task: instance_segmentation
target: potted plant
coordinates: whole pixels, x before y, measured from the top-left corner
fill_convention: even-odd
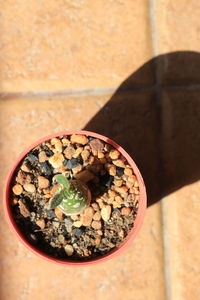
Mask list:
[[[56,263],[67,265],[85,265],[106,260],[117,255],[131,243],[140,229],[143,220],[146,207],[146,193],[144,183],[137,167],[125,150],[107,137],[89,131],[64,131],[41,139],[26,149],[16,160],[7,177],[4,194],[5,211],[9,224],[22,243],[39,256]]]

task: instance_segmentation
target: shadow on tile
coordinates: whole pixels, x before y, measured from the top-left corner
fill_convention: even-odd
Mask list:
[[[200,157],[199,157],[200,145],[200,54],[195,52],[175,52],[159,56],[149,61],[124,81],[109,101],[89,122],[84,129],[97,132],[107,136],[111,138],[124,147],[134,160],[141,171],[147,188],[148,200],[148,206],[152,205],[168,194],[188,184],[200,179]],[[142,85],[142,78],[148,74],[153,74],[148,71],[151,67],[154,72],[154,84],[147,86]]]

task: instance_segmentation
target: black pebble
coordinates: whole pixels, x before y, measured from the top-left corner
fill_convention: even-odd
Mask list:
[[[46,155],[49,157],[54,155],[54,152],[49,149],[48,149],[46,150],[45,151]]]
[[[47,212],[47,216],[50,218],[55,218],[56,216],[54,212],[54,210],[48,210]]]
[[[85,229],[82,225],[82,227],[73,229],[72,231],[74,235],[78,238],[80,238],[82,234],[83,235],[85,231]]]
[[[116,175],[119,177],[123,176],[124,173],[124,169],[119,167],[117,167],[116,170]]]
[[[42,173],[43,173],[48,176],[52,175],[53,173],[53,171],[51,167],[48,162],[41,162],[39,163],[41,168]]]
[[[71,158],[73,159],[69,159],[66,164],[67,168],[70,169],[74,168],[81,164],[78,159],[79,158]],[[65,164],[65,161],[64,162]]]
[[[105,185],[109,190],[111,187],[114,179],[115,178],[107,173],[105,175],[101,176],[100,181],[103,185]]]
[[[34,162],[38,161],[38,157],[33,154],[29,154],[27,158],[30,162]]]

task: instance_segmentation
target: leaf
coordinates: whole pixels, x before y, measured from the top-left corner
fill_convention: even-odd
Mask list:
[[[65,176],[61,175],[57,175],[56,174],[55,179],[58,183],[63,185],[63,187],[68,188],[69,188],[70,185],[68,180]]]
[[[62,193],[58,193],[60,194],[56,194],[54,197],[54,199],[53,197],[50,204],[50,208],[53,209],[59,205],[62,201],[63,200],[63,196]]]

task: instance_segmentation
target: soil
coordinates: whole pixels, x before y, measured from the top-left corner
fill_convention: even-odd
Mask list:
[[[84,261],[99,257],[111,251],[123,243],[131,229],[133,228],[138,209],[139,193],[138,181],[132,169],[126,160],[119,151],[101,140],[83,135],[72,135],[70,136],[61,136],[45,142],[41,144],[28,153],[15,172],[12,183],[12,193],[11,198],[13,215],[18,227],[28,242],[44,253],[61,260],[66,260]],[[90,204],[81,214],[73,216],[67,216],[61,212],[58,208],[52,209],[49,208],[49,203],[54,195],[56,189],[55,184],[52,179],[57,174],[64,174],[69,180],[77,178],[87,184],[92,196]]]

